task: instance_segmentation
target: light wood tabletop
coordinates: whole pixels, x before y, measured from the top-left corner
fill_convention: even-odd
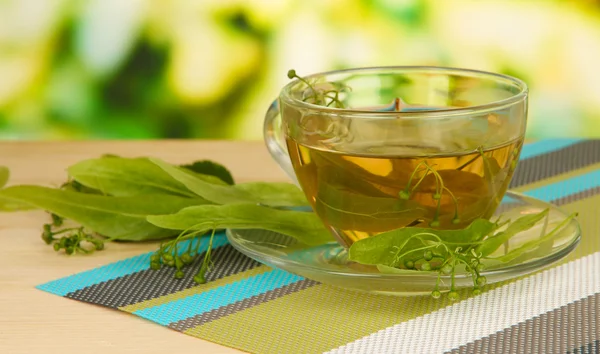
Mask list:
[[[42,224],[48,221],[48,215],[41,211],[0,214],[0,334],[0,353],[12,354],[29,353],[175,353],[241,353],[235,350],[179,333],[129,314],[60,297],[35,289],[36,285],[156,249],[156,244],[109,244],[104,251],[88,255],[67,256],[55,252],[40,239]],[[185,163],[203,159],[211,159],[228,166],[237,182],[254,181],[286,181],[286,176],[272,160],[262,142],[186,141],[127,141],[83,142],[0,142],[0,164],[10,168],[11,174],[9,185],[22,184],[38,184],[57,186],[66,180],[65,168],[76,162],[108,153],[129,157],[140,156],[154,156],[173,163]]]

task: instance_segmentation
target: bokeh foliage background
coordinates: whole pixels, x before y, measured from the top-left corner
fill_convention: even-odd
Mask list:
[[[530,116],[528,134],[530,138],[600,136],[600,5],[599,1],[517,0],[373,0],[0,0],[0,139],[209,138],[260,139],[264,112],[286,81],[286,71],[292,67],[302,74],[351,67],[385,65],[442,65],[494,71],[514,75],[529,83],[531,90]]]

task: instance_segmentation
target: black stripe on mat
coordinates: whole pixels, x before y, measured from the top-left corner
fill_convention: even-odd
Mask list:
[[[185,275],[183,279],[175,279],[174,275],[177,270],[173,267],[164,267],[159,270],[153,270],[149,269],[97,284],[69,293],[65,297],[114,308],[126,306],[166,295],[197,286],[193,278],[203,259],[203,253],[192,264],[185,268]],[[241,254],[230,245],[226,245],[213,250],[212,257],[215,266],[207,275],[208,282],[257,267],[261,264]]]
[[[561,198],[555,199],[549,202],[555,205],[560,206],[565,205],[576,202],[576,201],[592,197],[596,195],[600,194],[600,187],[595,187],[586,190],[565,196]],[[523,204],[516,202],[510,202],[508,203],[502,203],[496,210],[495,215],[501,215],[514,208],[522,206]]]
[[[572,203],[576,201],[584,199],[600,194],[600,187],[595,187],[580,192],[568,195],[558,199],[552,201],[553,204],[560,206]]]
[[[540,180],[553,177],[571,171],[583,168],[600,162],[600,140],[587,140],[566,147],[561,149],[526,159],[520,160],[510,185],[509,188],[514,188],[529,184]]]
[[[587,348],[598,349],[597,342],[600,338],[600,292],[588,297],[561,307],[530,319],[483,338],[467,344],[448,352],[454,354],[479,354],[488,353],[507,354],[558,353],[567,353],[570,349],[572,353],[589,353]]]

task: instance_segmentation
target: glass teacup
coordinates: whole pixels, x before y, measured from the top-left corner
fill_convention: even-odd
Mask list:
[[[435,67],[380,67],[345,70],[311,75],[291,82],[283,88],[279,97],[269,109],[265,120],[264,135],[270,153],[287,174],[301,187],[314,210],[341,245],[348,247],[355,241],[397,228],[414,226],[441,229],[463,228],[478,218],[490,218],[502,200],[517,165],[526,128],[528,91],[525,82],[509,76],[473,70]]]

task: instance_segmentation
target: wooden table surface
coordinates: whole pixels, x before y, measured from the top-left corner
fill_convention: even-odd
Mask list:
[[[106,250],[89,255],[66,256],[55,252],[40,239],[41,227],[49,218],[43,211],[0,214],[0,333],[0,353],[12,354],[29,353],[166,353],[173,354],[196,353],[240,353],[234,350],[176,332],[129,314],[60,297],[35,289],[36,285],[153,250],[157,246],[150,244],[108,244]],[[65,180],[67,166],[86,158],[98,157],[106,152],[128,157],[143,156],[154,156],[173,163],[183,163],[201,159],[212,159],[228,167],[238,182],[261,180],[266,181],[285,181],[287,177],[272,160],[262,142],[182,141],[112,141],[108,142],[0,142],[0,164],[11,168],[10,184],[40,184],[58,186]]]

